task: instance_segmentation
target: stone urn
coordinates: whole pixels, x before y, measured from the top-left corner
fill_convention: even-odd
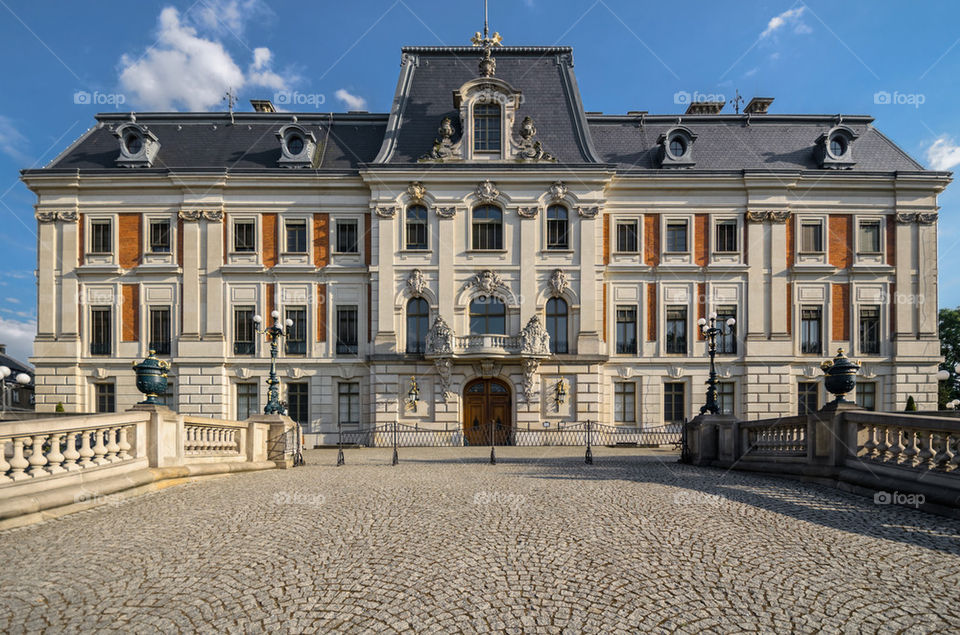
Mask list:
[[[133,368],[136,374],[136,385],[139,391],[146,395],[146,399],[139,404],[162,405],[157,398],[159,394],[165,393],[168,385],[167,373],[169,369],[169,363],[155,358],[155,350],[150,350],[148,357],[138,364],[134,364]]]
[[[836,396],[835,402],[845,402],[844,395],[853,391],[856,386],[856,376],[861,368],[860,362],[851,360],[845,356],[841,347],[836,356],[831,360],[826,360],[821,364],[821,368],[825,374],[824,383],[826,390]]]

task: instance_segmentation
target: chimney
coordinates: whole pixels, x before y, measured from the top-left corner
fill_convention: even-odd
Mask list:
[[[725,101],[702,101],[700,102],[691,102],[688,107],[685,113],[687,115],[718,115],[725,105]]]
[[[6,354],[6,345],[4,344],[0,344],[0,354]]]
[[[259,100],[251,99],[250,102],[255,112],[264,113],[273,113],[277,112],[271,100]]]
[[[753,97],[744,109],[744,113],[751,114],[767,114],[768,110],[775,98],[757,97]]]

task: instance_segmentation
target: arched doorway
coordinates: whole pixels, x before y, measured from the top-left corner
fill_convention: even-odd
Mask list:
[[[501,380],[484,378],[472,381],[466,385],[463,396],[464,408],[464,417],[463,422],[466,445],[490,445],[492,435],[495,445],[512,445],[511,392],[509,386]]]

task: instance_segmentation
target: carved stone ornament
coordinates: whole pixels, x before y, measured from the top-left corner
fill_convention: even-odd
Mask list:
[[[105,368],[99,367],[94,370],[92,374],[93,378],[99,380],[105,380],[108,376],[108,372]]]
[[[418,297],[422,296],[423,291],[426,286],[426,281],[421,269],[414,269],[408,277],[406,283],[411,295]]]
[[[488,295],[498,292],[505,296],[509,294],[509,289],[499,274],[490,270],[485,270],[474,275],[465,285],[465,287],[474,287],[482,293]]]
[[[540,364],[540,360],[533,358],[525,358],[522,360],[523,374],[523,395],[525,400],[529,403],[538,401],[539,394],[536,388],[536,376]]]
[[[938,219],[938,214],[934,212],[935,213],[917,213],[916,223],[923,225],[931,225],[936,223]]]
[[[435,392],[435,401],[439,402],[443,402],[453,397],[451,390],[452,370],[452,361],[448,358],[436,358],[434,362],[440,381],[440,390]]]
[[[549,186],[547,193],[548,201],[555,202],[563,200],[569,192],[569,189],[563,181],[559,180]]]
[[[304,376],[303,369],[297,366],[295,366],[288,369],[287,373],[289,378],[294,379],[299,379]]]
[[[426,347],[427,353],[435,355],[451,355],[453,352],[453,343],[454,335],[452,330],[446,323],[441,316],[437,316],[433,324],[428,331],[426,335]]]
[[[222,210],[203,210],[203,217],[209,222],[222,222],[224,215]]]
[[[191,210],[183,209],[178,212],[178,218],[184,221],[194,222],[199,221],[203,214],[202,210],[197,209]]]
[[[790,210],[784,210],[780,211],[772,211],[768,212],[768,219],[772,222],[781,224],[786,222],[789,218],[790,214]]]
[[[760,223],[765,222],[767,213],[764,211],[754,211],[750,210],[752,211],[747,211],[745,217],[748,222],[756,223]]]
[[[247,379],[252,375],[251,369],[243,367],[238,367],[235,372],[236,376],[241,379]]]
[[[398,209],[396,206],[375,206],[375,212],[378,217],[390,219],[394,218],[396,216]]]
[[[406,191],[410,199],[417,202],[422,201],[427,192],[421,181],[413,181],[409,183]]]
[[[785,223],[789,218],[791,212],[788,210],[752,210],[746,212],[745,218],[748,222],[759,223],[766,221],[777,223]]]
[[[532,118],[526,115],[521,123],[519,137],[514,140],[515,148],[515,155],[518,160],[527,161],[534,161],[555,162],[556,158],[549,154],[543,151],[541,142],[535,139],[537,131]]]
[[[549,335],[542,322],[539,315],[534,315],[520,332],[521,354],[525,356],[530,355],[538,356],[550,354],[549,343]]]
[[[555,269],[552,273],[549,282],[550,289],[553,296],[560,296],[569,288],[570,284],[568,275],[560,269]]]
[[[439,138],[435,139],[431,152],[421,158],[420,161],[441,161],[460,158],[460,142],[454,143],[452,139],[455,131],[451,117],[444,117],[438,129]]]
[[[435,211],[438,217],[446,219],[454,218],[456,214],[456,207],[436,207]]]
[[[517,214],[524,218],[528,218],[532,219],[537,217],[539,212],[539,206],[534,206],[532,207],[517,207]]]
[[[897,223],[904,224],[908,224],[916,221],[917,215],[916,213],[900,212],[896,212],[896,219]]]
[[[489,180],[478,183],[475,191],[476,195],[480,201],[486,203],[495,201],[500,194],[499,190],[494,183]]]
[[[69,210],[67,211],[61,211],[57,213],[57,220],[65,222],[77,222],[79,218],[78,212],[73,210]]]
[[[670,377],[674,379],[678,379],[683,376],[684,372],[684,368],[677,366],[672,366],[668,368],[667,373]]]
[[[595,218],[599,213],[599,207],[595,206],[591,207],[577,207],[577,212],[580,217],[587,218]]]
[[[56,221],[59,213],[54,211],[48,212],[37,211],[35,214],[36,220],[42,223],[52,222]]]
[[[484,378],[490,378],[500,376],[503,365],[491,359],[483,359],[472,365],[475,374],[479,375]]]

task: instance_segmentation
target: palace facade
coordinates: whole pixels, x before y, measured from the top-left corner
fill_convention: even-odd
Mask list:
[[[939,349],[937,326],[937,199],[951,175],[923,169],[862,116],[770,114],[771,99],[754,98],[741,113],[722,113],[723,103],[692,103],[685,113],[608,115],[584,111],[569,47],[495,47],[488,39],[482,47],[406,47],[390,113],[281,113],[262,101],[249,113],[109,113],[46,167],[21,173],[38,198],[38,329],[35,348],[37,410],[79,412],[121,410],[140,400],[130,365],[153,350],[172,363],[168,404],[182,412],[241,418],[264,408],[270,352],[252,317],[277,312],[292,323],[277,364],[290,414],[316,432],[399,421],[424,426],[472,426],[493,420],[508,428],[587,420],[626,426],[657,426],[695,415],[703,403],[709,358],[697,322],[712,313],[737,324],[719,343],[720,407],[744,419],[794,414],[825,402],[819,363],[842,347],[865,365],[855,398],[870,409],[902,409],[911,395],[922,409],[936,408]]]

